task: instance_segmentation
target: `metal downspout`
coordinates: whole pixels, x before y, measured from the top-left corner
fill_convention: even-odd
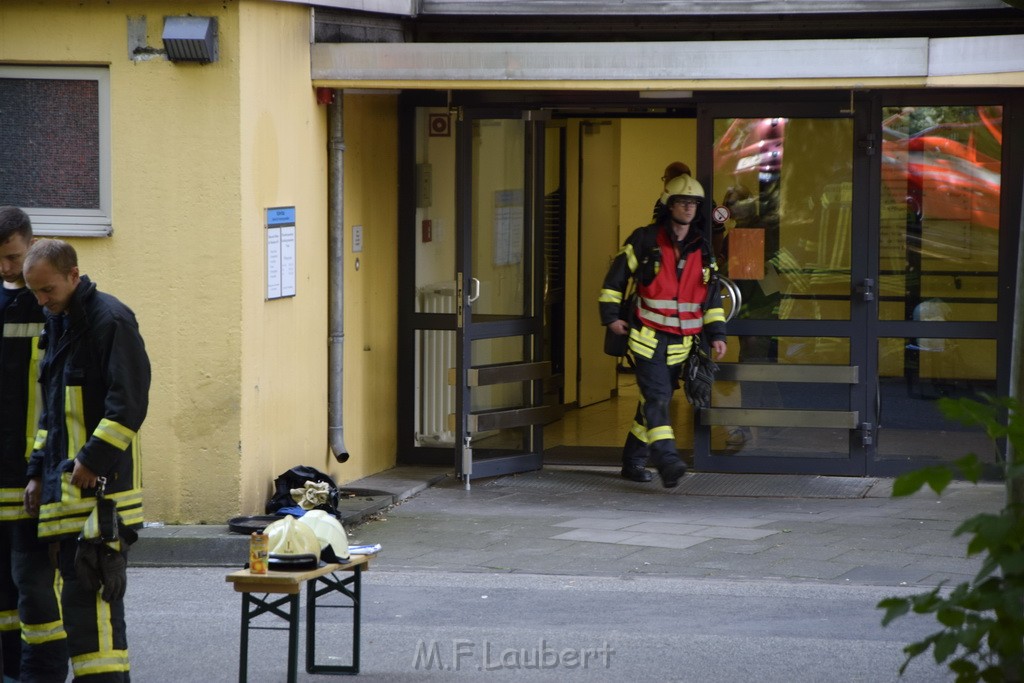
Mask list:
[[[328,108],[328,260],[329,287],[328,296],[329,336],[328,381],[328,436],[330,452],[339,463],[347,462],[349,455],[344,444],[343,411],[344,305],[344,234],[343,167],[344,157],[343,90],[335,89]]]

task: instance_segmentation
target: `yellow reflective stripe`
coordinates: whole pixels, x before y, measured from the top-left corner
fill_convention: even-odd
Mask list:
[[[639,265],[634,251],[632,245],[627,243],[620,251],[619,254],[625,254],[627,261],[627,265],[631,273],[635,273]]]
[[[47,430],[39,429],[36,434],[34,445],[34,449],[37,450],[43,448],[46,442],[48,433]]]
[[[666,351],[667,355],[666,361],[669,366],[677,365],[683,362],[687,356],[688,346],[685,342],[680,344],[669,344]]]
[[[17,609],[0,611],[0,631],[11,631],[18,630],[21,626]]]
[[[83,526],[81,533],[82,538],[87,539],[95,539],[100,537],[98,517],[98,509],[94,507],[86,519]]]
[[[674,433],[671,426],[659,426],[648,430],[647,435],[649,443],[661,440],[665,440],[674,439]]]
[[[65,413],[68,442],[68,458],[73,459],[85,444],[87,438],[84,420],[83,397],[81,386],[67,386],[65,400]]]
[[[636,437],[636,438],[645,443],[647,442],[647,432],[646,427],[634,421],[630,429],[630,433]]]
[[[103,418],[97,426],[93,433],[94,436],[123,451],[127,449],[135,435],[135,431],[107,418]]]
[[[5,323],[3,326],[3,338],[15,338],[38,337],[42,332],[45,324],[41,322],[31,322],[29,323]]]
[[[114,650],[113,641],[113,626],[111,622],[110,604],[102,599],[101,594],[98,590],[95,596],[96,608],[96,619],[98,650],[95,654],[108,653]]]
[[[89,516],[95,508],[95,497],[81,498],[80,488],[70,484],[70,473],[63,473],[62,478],[63,497],[61,502],[43,504],[40,511],[38,533],[40,537],[49,537],[77,533],[82,530]],[[132,526],[142,524],[144,517],[142,502],[142,492],[139,488],[127,491],[109,494],[108,498],[115,500],[119,512],[125,525]]]
[[[24,490],[23,488],[4,488],[0,490],[0,504],[19,504],[23,502]]]
[[[622,292],[611,289],[602,289],[599,298],[599,303],[621,303],[623,296]]]
[[[9,522],[28,519],[33,519],[25,510],[23,505],[19,505],[17,506],[9,506],[0,508],[0,522]]]
[[[61,620],[41,624],[22,624],[22,640],[27,643],[34,645],[59,640],[66,638],[66,633]]]
[[[130,670],[127,650],[114,650],[110,649],[88,654],[73,656],[71,660],[75,678],[105,673],[120,672],[126,672]]]
[[[712,308],[706,310],[703,317],[704,323],[707,324],[718,322],[725,322],[725,318],[724,309],[720,308]]]
[[[141,463],[142,459],[141,446],[141,437],[137,432],[132,442],[132,467],[133,475],[132,490],[140,492],[140,506],[141,504],[142,476],[142,470]]]
[[[28,402],[26,413],[27,422],[25,431],[26,437],[26,449],[25,454],[26,462],[30,457],[31,453],[35,448],[35,444],[39,437],[39,433],[36,430],[39,423],[43,401],[42,394],[42,386],[39,380],[39,365],[41,353],[36,338],[31,342],[31,354],[27,377],[28,386],[27,391]],[[40,331],[43,326],[40,322]],[[45,441],[45,430],[43,434]]]

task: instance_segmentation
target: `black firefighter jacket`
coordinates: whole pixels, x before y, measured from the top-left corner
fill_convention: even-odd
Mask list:
[[[43,392],[43,410],[28,470],[29,477],[42,477],[39,537],[55,539],[77,535],[95,506],[95,489],[83,490],[69,483],[75,459],[106,480],[106,495],[115,500],[125,526],[140,527],[143,520],[141,470],[138,431],[146,417],[151,376],[150,365],[133,311],[112,296],[98,291],[88,277],[83,275],[71,298],[66,316],[49,316],[41,343],[45,350],[40,376]]]
[[[41,401],[38,380],[39,349],[38,341],[43,329],[46,313],[26,287],[20,291],[4,311],[2,332],[3,338],[0,348],[0,461],[0,523],[30,518],[23,505],[24,488],[27,482],[26,469],[35,439]]]

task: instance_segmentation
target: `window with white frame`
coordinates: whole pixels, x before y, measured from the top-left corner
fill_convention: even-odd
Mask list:
[[[105,67],[56,67],[0,65],[0,205],[17,205],[30,214],[36,234],[56,236],[106,236],[112,233],[111,211],[109,73]]]

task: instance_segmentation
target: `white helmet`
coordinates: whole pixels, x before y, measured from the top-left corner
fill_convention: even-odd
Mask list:
[[[346,562],[350,559],[347,536],[343,526],[337,518],[324,510],[315,509],[308,511],[298,519],[313,530],[320,543],[321,558],[329,562]]]
[[[268,538],[268,567],[277,570],[294,570],[316,568],[319,562],[320,550],[319,539],[310,527],[301,523],[293,516],[287,515],[283,518],[275,521],[268,525],[264,532]]]
[[[703,188],[698,181],[688,175],[682,175],[668,181],[665,185],[665,190],[662,195],[661,200],[666,207],[670,206],[676,197],[694,199],[703,202],[705,195]]]

